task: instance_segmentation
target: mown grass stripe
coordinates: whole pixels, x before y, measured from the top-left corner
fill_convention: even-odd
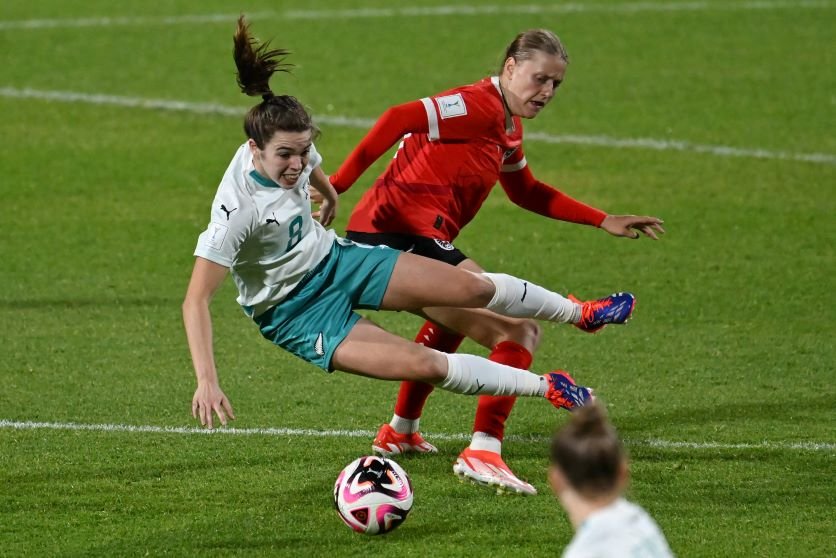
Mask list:
[[[566,134],[556,135],[537,132],[526,133],[526,140],[557,144],[583,145],[606,148],[689,152],[716,156],[784,160],[819,164],[836,165],[836,155],[824,153],[799,153],[717,145],[704,145],[678,140],[664,140],[649,138],[614,138],[610,136]],[[41,90],[29,88],[0,87],[0,97],[30,99],[60,102],[118,106],[158,110],[165,110],[242,117],[247,109],[240,107],[210,103],[195,103],[175,100],[153,99],[53,90]],[[374,119],[327,115],[314,118],[318,124],[363,129],[369,129],[374,124]]]

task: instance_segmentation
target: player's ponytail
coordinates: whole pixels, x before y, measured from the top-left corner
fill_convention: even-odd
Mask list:
[[[247,112],[244,123],[244,130],[248,138],[252,138],[261,150],[277,131],[300,132],[311,130],[314,136],[318,132],[305,108],[295,97],[287,95],[275,95],[270,87],[269,82],[273,74],[278,71],[289,73],[292,66],[284,61],[290,52],[280,48],[270,49],[270,41],[260,44],[250,33],[249,25],[242,14],[238,19],[236,31],[233,38],[234,46],[233,55],[237,70],[237,82],[242,92],[250,96],[262,96],[262,101]]]
[[[626,461],[626,455],[615,429],[608,419],[605,409],[598,403],[592,403],[573,411],[571,421],[557,432],[552,440],[550,458],[552,463],[560,469],[571,486],[578,492],[587,497],[593,497],[608,494],[618,487],[621,471]]]

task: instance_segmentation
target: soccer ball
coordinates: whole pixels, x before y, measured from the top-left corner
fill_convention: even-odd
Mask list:
[[[358,532],[373,535],[386,533],[394,529],[404,521],[411,509],[413,501],[413,492],[410,480],[403,468],[391,459],[375,456],[363,456],[353,461],[340,472],[334,487],[334,502],[337,512],[346,525]]]

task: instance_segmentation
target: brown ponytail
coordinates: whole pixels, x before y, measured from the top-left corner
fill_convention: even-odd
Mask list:
[[[262,150],[277,131],[300,132],[311,130],[314,136],[318,131],[304,107],[295,97],[287,95],[275,95],[270,87],[269,82],[273,74],[278,71],[290,73],[291,64],[284,62],[290,52],[280,48],[270,49],[270,41],[261,44],[251,35],[249,25],[242,14],[238,19],[236,31],[233,38],[234,44],[233,55],[237,70],[237,82],[242,92],[250,96],[262,96],[262,102],[251,108],[245,116],[244,131]]]

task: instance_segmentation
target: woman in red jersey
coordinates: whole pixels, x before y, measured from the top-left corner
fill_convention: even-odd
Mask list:
[[[615,236],[638,238],[641,232],[654,240],[663,231],[659,218],[633,215],[611,215],[579,202],[533,177],[522,149],[522,118],[534,118],[550,102],[564,78],[569,56],[557,36],[548,30],[536,29],[519,34],[509,46],[499,75],[471,84],[387,109],[330,180],[338,193],[347,190],[369,166],[398,141],[402,140],[394,159],[354,209],[347,227],[347,238],[364,244],[385,245],[440,260],[476,272],[482,268],[451,244],[462,228],[473,218],[498,180],[513,203],[546,217],[598,227]],[[529,367],[541,333],[535,321],[503,317],[486,310],[425,308],[427,319],[415,341],[447,353],[455,352],[465,335],[492,350],[490,360],[525,369]],[[456,474],[476,482],[523,494],[536,494],[534,487],[516,477],[500,457],[504,425],[516,398],[481,396],[477,408],[472,443],[460,455],[454,467]],[[436,452],[436,448],[424,440],[419,431],[419,418],[433,385],[407,381],[402,383],[391,422],[380,427],[372,449],[387,456],[407,452]],[[596,331],[608,323],[625,323],[635,302],[629,293],[618,293],[599,300],[576,304],[571,322],[586,331]]]

